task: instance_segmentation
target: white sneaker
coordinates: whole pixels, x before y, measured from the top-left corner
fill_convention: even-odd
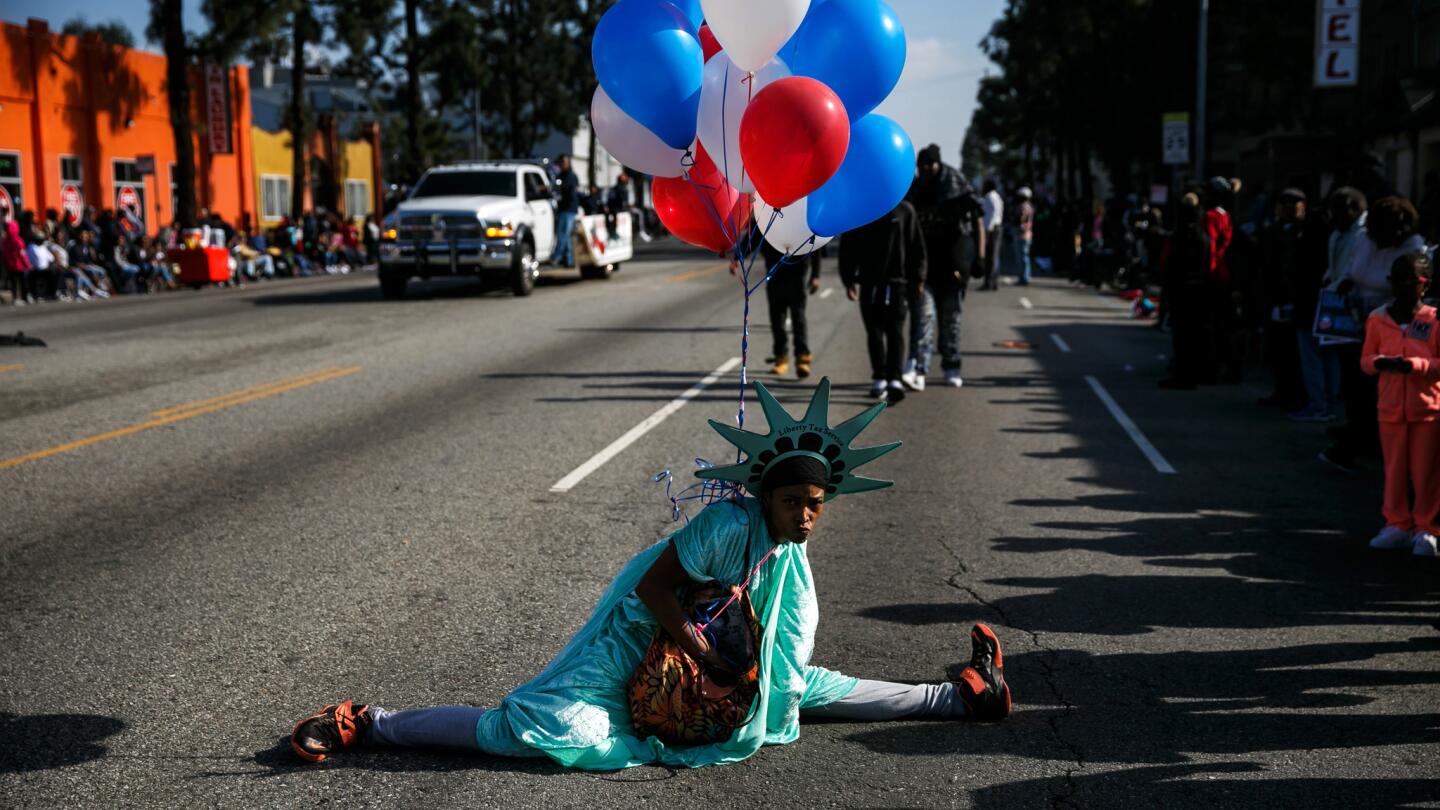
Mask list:
[[[901,374],[901,382],[909,389],[915,391],[923,391],[925,386],[925,375],[917,374],[912,370]]]
[[[1415,541],[1409,531],[1392,526],[1388,526],[1383,529],[1368,543],[1372,549],[1391,550],[1413,546]]]
[[[877,380],[872,383],[869,395],[872,398],[878,398],[885,393],[887,386],[886,380]]]
[[[952,387],[958,388],[963,386],[963,379],[958,371],[947,371],[945,374],[945,385]]]
[[[1415,556],[1422,556],[1433,557],[1437,556],[1437,537],[1433,534],[1419,529],[1413,536],[1413,547],[1412,551]]]

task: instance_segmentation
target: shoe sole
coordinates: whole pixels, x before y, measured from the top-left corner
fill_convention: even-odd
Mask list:
[[[302,719],[295,724],[290,737],[290,744],[293,751],[303,760],[314,763],[322,762],[327,758],[327,754],[317,754],[304,749],[297,741],[297,736],[301,727],[306,723],[316,719],[322,718],[331,710],[337,708],[337,704],[328,704],[315,714]]]
[[[993,655],[994,665],[1002,680],[1002,690],[1006,717],[1010,714],[1012,707],[1012,700],[1008,680],[1004,679],[1003,651],[997,635],[985,623],[978,623],[971,628],[972,644],[977,643],[985,644],[993,649]],[[979,679],[978,672],[975,677]]]

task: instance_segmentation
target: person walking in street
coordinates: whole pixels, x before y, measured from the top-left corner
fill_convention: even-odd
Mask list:
[[[941,162],[939,146],[931,144],[918,157],[918,175],[910,194],[925,242],[926,266],[925,279],[913,304],[910,333],[910,356],[901,375],[902,383],[913,391],[924,391],[938,331],[942,368],[947,386],[962,386],[960,342],[962,308],[970,276],[984,252],[983,209],[971,188],[957,170]]]
[[[1211,316],[1211,239],[1204,226],[1200,199],[1195,193],[1187,193],[1180,201],[1175,230],[1164,243],[1161,251],[1160,264],[1173,341],[1171,375],[1159,382],[1160,387],[1181,390],[1190,390],[1213,376],[1214,361]]]
[[[1329,264],[1329,245],[1331,238],[1332,206],[1327,204],[1324,208],[1307,210],[1302,231],[1287,279],[1288,298],[1293,307],[1297,354],[1306,404],[1301,410],[1289,414],[1290,420],[1301,422],[1327,422],[1335,420],[1339,401],[1340,371],[1334,347],[1321,344],[1314,331],[1321,290],[1324,286]]]
[[[790,372],[790,333],[793,332],[795,355],[795,372],[798,379],[804,379],[811,375],[813,358],[808,341],[807,299],[820,289],[820,255],[818,249],[804,256],[786,256],[764,239],[759,223],[752,222],[736,252],[747,255],[759,249],[762,266],[760,272],[769,274],[765,286],[774,351],[767,361],[772,364],[772,373],[782,377]],[[737,259],[731,258],[731,270],[733,275],[738,269]],[[788,319],[790,330],[785,329]]]
[[[1368,313],[1385,304],[1389,296],[1388,285],[1389,270],[1399,257],[1425,249],[1423,238],[1416,232],[1418,213],[1408,199],[1392,196],[1379,199],[1368,209],[1364,223],[1364,236],[1355,241],[1335,290],[1353,300],[1356,312]],[[1334,442],[1321,453],[1320,459],[1345,471],[1360,470],[1360,455],[1373,455],[1380,447],[1376,424],[1377,380],[1373,375],[1353,375],[1346,385],[1342,382],[1346,404],[1346,421],[1337,434]],[[1358,367],[1360,356],[1352,346],[1341,354],[1342,366],[1353,363]]]
[[[560,155],[556,162],[557,172],[555,182],[556,226],[556,238],[555,263],[562,267],[573,267],[575,262],[572,237],[579,208],[580,191],[578,178],[571,167],[570,155]]]
[[[1208,238],[1210,262],[1208,287],[1210,312],[1206,316],[1218,373],[1222,381],[1238,384],[1243,373],[1243,353],[1237,339],[1241,320],[1237,313],[1241,301],[1233,285],[1231,248],[1234,242],[1234,222],[1229,210],[1235,191],[1230,180],[1216,175],[1206,182],[1203,197],[1204,209],[1202,223]]]
[[[1033,193],[1029,187],[1021,187],[1017,192],[1018,201],[1016,221],[1016,246],[1018,250],[1019,275],[1018,284],[1022,286],[1028,286],[1032,278],[1032,263],[1031,259],[1036,211],[1032,201]]]
[[[33,275],[26,251],[25,241],[22,237],[19,223],[12,215],[12,208],[0,208],[0,268],[11,287],[13,304],[17,306],[35,303]]]
[[[981,290],[998,290],[998,278],[1000,271],[1000,252],[1002,248],[1002,240],[1005,206],[994,179],[986,179],[982,186],[982,197],[983,219],[985,235],[983,256],[984,274]]]
[[[925,281],[926,251],[914,207],[903,199],[889,214],[841,236],[839,271],[849,299],[858,302],[867,335],[867,345],[872,371],[871,397],[895,403],[905,398],[905,390],[901,377],[907,350],[906,329],[908,302],[916,299]]]
[[[810,664],[819,614],[807,543],[834,497],[890,486],[890,482],[856,476],[854,470],[900,444],[851,451],[851,443],[884,407],[879,405],[832,429],[828,418],[830,385],[822,379],[803,418],[796,420],[758,382],[755,387],[770,429],[764,436],[711,421],[711,425],[747,456],[741,464],[697,470],[698,478],[745,487],[759,497],[736,494],[710,504],[679,530],[638,554],[618,573],[586,623],[538,676],[516,689],[490,710],[465,705],[395,712],[349,700],[328,706],[295,725],[289,743],[298,757],[315,763],[343,750],[366,745],[447,747],[509,757],[546,757],[565,766],[591,770],[613,770],[652,763],[682,768],[744,761],[763,746],[788,743],[800,737],[803,715],[869,721],[922,717],[997,723],[1010,713],[1012,703],[998,637],[983,623],[971,627],[969,663],[954,681],[913,685],[863,680]]]
[[[1440,327],[1435,308],[1422,304],[1432,277],[1433,264],[1425,253],[1416,251],[1402,255],[1393,262],[1389,278],[1394,296],[1390,303],[1373,311],[1367,319],[1361,362],[1364,373],[1378,377],[1378,425],[1385,470],[1383,513],[1387,525],[1369,543],[1373,549],[1411,549],[1416,556],[1436,556],[1440,521],[1440,420]]]
[[[1298,413],[1306,402],[1296,339],[1296,309],[1291,283],[1307,223],[1305,193],[1297,188],[1287,188],[1278,195],[1274,220],[1262,231],[1259,241],[1259,257],[1254,294],[1262,323],[1265,353],[1273,374],[1274,390],[1260,401],[1261,406],[1279,408],[1288,413]]]

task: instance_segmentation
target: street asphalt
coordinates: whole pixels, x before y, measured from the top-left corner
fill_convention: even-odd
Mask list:
[[[865,432],[865,443],[903,439],[905,447],[865,469],[896,487],[837,501],[810,542],[822,617],[813,662],[872,679],[938,680],[967,659],[969,623],[988,621],[1003,640],[1015,714],[999,726],[937,721],[807,723],[800,739],[735,765],[689,771],[650,767],[603,775],[457,752],[364,751],[301,766],[284,743],[292,724],[324,703],[351,697],[393,709],[457,703],[489,706],[538,671],[583,621],[608,580],[630,556],[675,528],[657,471],[688,480],[696,458],[724,459],[728,447],[704,422],[736,415],[739,372],[730,372],[563,493],[554,484],[740,353],[741,291],[719,260],[669,245],[650,246],[611,280],[579,282],[557,273],[525,300],[467,282],[414,283],[407,301],[381,302],[373,273],[0,312],[0,335],[23,330],[49,346],[0,348],[0,806],[23,807],[1107,807],[1440,807],[1440,633],[1435,626],[1440,564],[1364,547],[1379,524],[1379,472],[1345,475],[1316,462],[1325,426],[1293,424],[1254,405],[1264,380],[1188,393],[1157,390],[1169,341],[1114,300],[1052,279],[968,295],[964,311],[965,387],[913,393]],[[817,374],[833,379],[832,421],[869,405],[863,330],[830,265],[809,310]],[[748,368],[798,412],[814,385],[768,374],[768,315],[756,294]],[[764,424],[752,395],[747,424]]]

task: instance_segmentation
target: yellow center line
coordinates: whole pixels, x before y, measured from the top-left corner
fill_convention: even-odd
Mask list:
[[[0,373],[13,371],[17,371],[24,368],[24,364],[9,364],[7,365],[0,365]]]
[[[729,265],[727,263],[677,274],[669,277],[666,281],[673,282],[682,282],[728,270]]]
[[[361,366],[329,370],[325,373],[293,381],[283,386],[259,390],[237,399],[228,399],[112,431],[88,437],[6,460],[0,461],[0,471],[74,450],[196,417],[317,383],[340,378],[359,372]]]
[[[156,417],[164,417],[229,400],[243,397],[251,393],[281,387],[301,381],[319,377],[335,372],[335,367],[311,372],[293,377],[273,381],[232,392],[155,411],[149,415]]]

